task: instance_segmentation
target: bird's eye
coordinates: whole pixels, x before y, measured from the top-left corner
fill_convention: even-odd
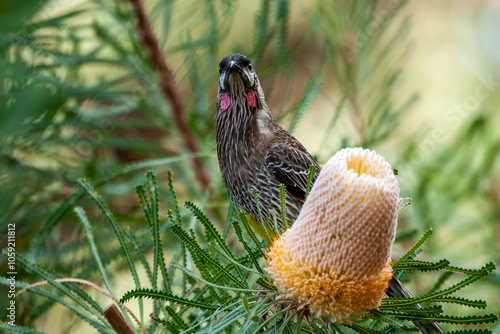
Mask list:
[[[248,64],[248,69],[251,71],[253,68],[251,64],[249,66]]]
[[[222,73],[222,69],[219,68],[219,74],[221,74]]]

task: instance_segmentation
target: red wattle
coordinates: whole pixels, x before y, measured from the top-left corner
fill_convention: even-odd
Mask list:
[[[247,94],[247,101],[249,106],[252,107],[256,107],[256,100],[254,92],[251,89]]]
[[[220,104],[221,106],[222,111],[224,111],[224,112],[229,108],[231,104],[231,100],[229,95],[227,94],[229,93],[224,93],[222,96]]]

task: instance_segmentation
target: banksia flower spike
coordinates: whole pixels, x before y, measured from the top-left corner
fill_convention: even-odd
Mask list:
[[[392,277],[392,269],[389,263],[392,244],[394,240],[397,216],[400,203],[398,183],[389,164],[373,151],[360,148],[347,148],[336,153],[323,168],[293,226],[274,242],[267,253],[266,270],[282,293],[282,298],[290,301],[314,317],[325,317],[334,322],[349,323],[354,317],[359,318],[368,311],[379,307],[385,291]]]

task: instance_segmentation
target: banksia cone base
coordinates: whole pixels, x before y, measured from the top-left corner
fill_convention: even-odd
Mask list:
[[[282,290],[284,298],[295,300],[299,308],[307,309],[313,316],[325,316],[335,322],[349,322],[352,317],[359,317],[367,311],[379,307],[392,275],[392,270],[389,264],[391,249],[395,234],[396,220],[400,202],[398,184],[390,166],[383,158],[372,151],[357,148],[341,150],[330,159],[322,170],[309,195],[294,225],[272,244],[267,255],[267,271],[274,280],[278,288]]]

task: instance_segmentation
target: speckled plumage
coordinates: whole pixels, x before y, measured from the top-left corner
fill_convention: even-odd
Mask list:
[[[216,130],[217,152],[222,177],[227,190],[236,207],[250,214],[256,219],[259,215],[259,211],[252,195],[252,188],[257,190],[262,216],[267,220],[271,219],[271,211],[276,210],[278,222],[281,223],[281,215],[279,195],[279,186],[282,182],[287,187],[286,208],[287,220],[293,222],[298,215],[304,201],[308,175],[310,166],[314,164],[319,172],[319,165],[299,141],[278,125],[267,106],[261,86],[248,58],[241,55],[232,55],[223,59],[220,64],[219,91],[216,118]],[[220,105],[223,94],[229,94],[231,104],[227,110],[223,111]],[[250,107],[247,100],[247,94],[252,89],[256,98],[256,107]]]

